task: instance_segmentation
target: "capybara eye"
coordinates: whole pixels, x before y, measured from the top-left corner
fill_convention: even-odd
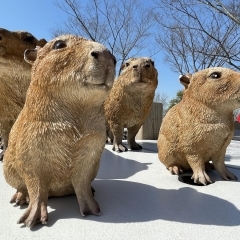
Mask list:
[[[35,40],[33,36],[29,36],[25,38],[24,37],[24,41],[28,43],[32,43],[30,44],[34,43],[34,39]]]
[[[58,49],[65,48],[67,46],[65,42],[61,40],[59,40],[55,42],[53,46],[53,49],[57,50]]]
[[[221,73],[219,72],[214,72],[210,74],[210,78],[215,79],[217,79],[221,77]]]
[[[92,55],[96,60],[98,57],[98,52],[94,51],[92,51],[91,53],[91,57]]]
[[[151,63],[154,67],[154,61],[151,60]]]
[[[131,64],[127,62],[125,63],[126,67],[127,67]]]

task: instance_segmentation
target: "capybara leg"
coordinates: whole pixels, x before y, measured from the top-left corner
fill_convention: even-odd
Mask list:
[[[167,168],[170,172],[170,173],[174,175],[174,174],[179,175],[181,173],[183,173],[183,169],[179,166],[176,165],[172,166],[171,166]]]
[[[101,215],[100,209],[98,204],[95,200],[93,196],[92,189],[91,185],[83,187],[84,186],[79,185],[79,182],[83,182],[79,180],[74,183],[73,184],[78,201],[81,215],[84,216],[89,214],[100,215]],[[85,184],[84,182],[83,184]]]
[[[26,226],[31,228],[35,223],[40,222],[43,224],[47,224],[48,219],[47,204],[47,196],[46,199],[41,199],[39,198],[35,200],[34,201],[32,204],[30,199],[30,203],[27,209],[20,219],[19,218],[18,223],[24,223]]]
[[[26,203],[27,205],[29,202],[29,197],[28,192],[26,188],[21,188],[23,189],[18,189],[16,193],[13,196],[10,201],[10,203],[15,203],[17,206],[22,205]]]
[[[112,130],[114,137],[113,146],[112,150],[118,152],[123,152],[128,151],[128,148],[124,146],[122,142],[123,136],[123,127],[120,127],[116,128]]]
[[[128,134],[127,136],[129,148],[132,150],[141,150],[142,148],[142,146],[136,143],[135,138],[135,137],[139,130],[141,126],[142,125],[138,126],[140,125],[135,125],[132,127],[128,128]]]
[[[207,174],[205,170],[205,164],[202,158],[196,155],[190,155],[186,157],[189,164],[193,171],[192,180],[193,178],[195,183],[199,183],[205,185],[207,185],[207,183],[212,183],[211,179],[210,178]]]
[[[227,169],[225,164],[224,161],[219,162],[219,161],[217,162],[213,162],[214,165],[216,170],[221,176],[223,179],[228,180],[237,180],[238,178],[232,173]]]
[[[48,194],[49,188],[48,190],[47,184],[42,181],[38,181],[40,180],[36,178],[36,174],[35,176],[31,176],[32,174],[26,178],[26,183],[29,194],[30,201],[27,209],[20,219],[19,218],[18,223],[24,223],[26,226],[31,228],[35,223],[40,222],[43,224],[47,224],[48,218],[47,206]]]

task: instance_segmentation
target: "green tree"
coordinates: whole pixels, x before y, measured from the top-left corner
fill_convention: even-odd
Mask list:
[[[183,90],[179,90],[176,95],[176,98],[175,98],[171,100],[170,99],[168,110],[170,110],[170,109],[181,101],[183,96]]]

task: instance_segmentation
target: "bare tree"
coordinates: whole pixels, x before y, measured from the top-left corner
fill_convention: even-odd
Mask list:
[[[157,102],[162,103],[163,107],[163,115],[164,117],[166,113],[168,108],[168,95],[165,93],[161,93],[157,92],[155,93],[154,102]]]
[[[173,71],[183,74],[187,72],[195,72],[199,70],[213,66],[225,66],[240,70],[240,31],[239,24],[225,14],[220,14],[206,3],[211,1],[191,0],[184,0],[180,1],[170,0],[163,0],[160,2],[155,0],[155,2],[158,7],[155,17],[159,28],[159,33],[156,40],[165,53],[165,60],[171,67]],[[216,0],[210,2],[221,2]]]
[[[152,47],[149,43],[149,39],[151,36],[151,29],[153,25],[151,10],[139,0],[90,0],[85,4],[77,0],[56,0],[55,5],[64,11],[69,17],[62,27],[57,27],[51,31],[54,36],[65,33],[71,33],[79,35],[101,43],[108,47],[111,52],[115,55],[119,67],[127,59],[134,56],[139,55],[142,51]],[[148,37],[148,42],[145,41]]]

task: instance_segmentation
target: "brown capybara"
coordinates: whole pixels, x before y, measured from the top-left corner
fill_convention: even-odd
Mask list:
[[[3,156],[8,144],[8,137],[12,126],[16,119],[24,104],[27,90],[30,83],[31,75],[31,65],[24,61],[24,51],[27,49],[34,49],[37,45],[41,46],[45,45],[46,41],[45,39],[38,40],[31,34],[27,32],[23,31],[18,31],[12,32],[2,28],[0,28],[0,133],[2,136],[3,150],[0,154],[0,160],[2,160]]]
[[[30,227],[39,220],[43,225],[47,223],[48,216],[47,209],[47,200],[49,196],[62,196],[76,193],[79,205],[80,212],[83,216],[89,213],[100,215],[100,209],[92,194],[91,183],[98,171],[100,159],[106,140],[106,134],[105,117],[103,109],[103,103],[114,81],[116,59],[102,44],[71,35],[62,35],[50,41],[44,47],[25,51],[25,58],[28,62],[33,63],[32,68],[31,82],[27,92],[25,104],[10,132],[8,147],[4,156],[3,166],[5,179],[11,186],[17,189],[17,192],[10,201],[19,204],[25,203],[29,194],[29,206],[18,222]]]
[[[150,111],[158,81],[158,72],[154,66],[154,62],[149,58],[143,57],[141,58],[131,58],[122,65],[121,69],[121,73],[114,83],[113,87],[105,102],[104,106],[106,118],[114,137],[113,144],[113,150],[119,152],[127,151],[129,149],[122,143],[124,127],[128,129],[127,139],[130,150],[141,150],[142,146],[136,143],[135,138],[136,135],[143,124]]]
[[[226,167],[224,162],[225,158],[226,149],[232,139],[234,132],[234,127],[233,110],[240,107],[240,73],[234,71],[226,68],[214,67],[197,72],[193,75],[189,75],[189,83],[184,92],[182,101],[169,110],[162,122],[157,143],[158,147],[158,155],[161,162],[169,169],[172,174],[178,174],[183,171],[192,169],[194,182],[205,185],[212,182],[205,170],[205,165],[211,160],[217,172],[221,175],[223,179],[237,179]]]

